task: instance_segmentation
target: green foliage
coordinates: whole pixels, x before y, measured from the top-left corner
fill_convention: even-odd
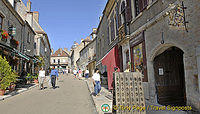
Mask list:
[[[32,81],[33,79],[33,77],[29,72],[26,77],[27,81]]]
[[[38,57],[39,61],[40,60],[39,64],[38,64],[40,68],[45,65],[45,62],[43,58],[42,57]]]
[[[9,64],[6,59],[7,58],[2,58],[2,56],[0,56],[0,89],[1,89],[5,90],[8,86],[9,87],[11,83],[16,82],[16,80],[18,76],[17,77],[16,73],[12,72],[11,66]]]
[[[38,79],[38,74],[34,76],[33,75],[33,79]]]

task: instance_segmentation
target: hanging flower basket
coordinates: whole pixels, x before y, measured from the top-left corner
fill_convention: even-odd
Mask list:
[[[9,36],[8,32],[4,30],[1,30],[0,28],[0,39],[6,42]]]
[[[1,38],[6,39],[8,39],[9,35],[7,31],[5,30],[0,30],[1,36]]]
[[[16,45],[18,46],[19,45],[19,41],[16,41]]]

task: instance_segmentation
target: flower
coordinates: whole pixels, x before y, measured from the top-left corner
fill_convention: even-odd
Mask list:
[[[19,45],[19,41],[16,41],[17,47]]]
[[[1,30],[1,35],[3,39],[7,39],[8,37],[9,36],[7,31],[3,30]]]

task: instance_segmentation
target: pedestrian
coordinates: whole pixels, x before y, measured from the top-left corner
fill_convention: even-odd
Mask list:
[[[39,87],[40,90],[44,89],[44,85],[42,84],[44,84],[45,76],[45,70],[42,69],[44,68],[40,68],[39,75],[38,74]]]
[[[78,74],[79,74],[79,78],[83,77],[82,76],[82,71],[83,70],[79,69]]]
[[[94,96],[99,96],[100,94],[101,87],[100,82],[100,76],[99,71],[96,67],[95,72],[92,78],[93,79],[94,89]]]
[[[55,68],[54,66],[51,71],[50,78],[51,78],[51,82],[53,89],[57,88],[55,86],[56,82],[56,78],[58,81],[58,72]]]
[[[130,68],[129,64],[127,64],[126,69],[124,72],[130,72]]]
[[[73,70],[74,76],[76,79],[77,71],[76,69],[75,69]]]
[[[88,79],[89,77],[89,71],[90,70],[86,69],[85,74],[85,78]]]

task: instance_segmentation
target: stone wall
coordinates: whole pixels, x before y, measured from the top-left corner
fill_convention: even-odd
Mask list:
[[[200,44],[200,39],[199,41],[200,34],[199,29],[200,31],[200,24],[199,20],[200,16],[200,5],[199,7],[200,1],[196,0],[191,0],[189,1],[184,1],[184,3],[187,8],[185,11],[186,16],[186,20],[190,22],[187,24],[188,28],[188,33],[184,30],[180,30],[174,29],[169,28],[169,20],[168,16],[162,19],[147,29],[146,28],[145,35],[146,50],[147,60],[147,65],[149,82],[147,83],[149,84],[148,88],[151,102],[156,102],[155,83],[154,75],[153,62],[154,58],[168,48],[174,46],[180,48],[184,53],[184,59],[185,79],[186,93],[187,101],[187,105],[191,105],[195,107],[196,109],[200,109],[200,103],[199,99],[200,97],[198,84],[196,84],[196,80],[198,83],[196,76],[198,75],[197,64],[196,49]],[[158,7],[162,6],[166,6],[164,1],[164,5],[163,5],[159,2],[155,4],[155,8],[152,9],[158,9],[150,12],[157,12],[162,10]],[[161,44],[162,33],[163,31],[165,44]],[[143,17],[148,14],[143,13],[142,16]],[[168,1],[165,2],[169,3]]]

